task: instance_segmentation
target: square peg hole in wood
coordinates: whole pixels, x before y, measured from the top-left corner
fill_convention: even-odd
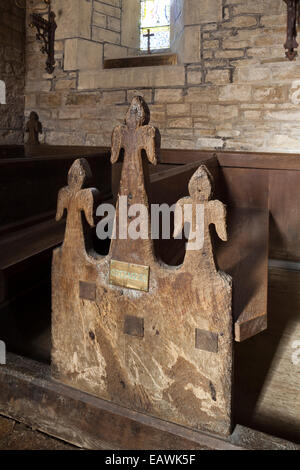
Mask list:
[[[196,329],[195,332],[195,348],[198,349],[205,351],[214,353],[218,353],[218,335],[219,334],[204,330]]]
[[[144,337],[144,319],[142,318],[127,315],[124,319],[124,334],[125,334],[142,338]]]
[[[95,301],[96,299],[96,287],[95,283],[90,283],[82,281],[80,281],[79,284],[79,297],[82,299],[86,300]]]

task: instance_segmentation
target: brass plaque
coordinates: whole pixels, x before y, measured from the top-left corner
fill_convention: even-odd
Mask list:
[[[148,292],[149,288],[149,273],[150,269],[149,266],[145,266],[133,264],[112,260],[110,264],[110,276],[109,280],[110,284],[122,287],[138,290],[144,291]]]
[[[219,334],[204,330],[196,329],[195,334],[195,348],[198,349],[205,351],[214,353],[218,353],[218,335]]]
[[[142,338],[144,337],[144,319],[142,318],[127,315],[124,319],[124,333],[128,335],[135,336]]]
[[[97,300],[96,299],[96,286],[94,283],[90,283],[82,281],[80,281],[79,284],[79,297],[82,299],[93,301]]]

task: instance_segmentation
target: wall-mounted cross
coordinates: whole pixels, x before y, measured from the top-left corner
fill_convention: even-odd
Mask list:
[[[151,37],[155,36],[154,35],[153,32],[151,35],[150,30],[151,29],[147,29],[147,34],[142,35],[145,37],[147,37],[148,43],[148,54],[151,54]]]

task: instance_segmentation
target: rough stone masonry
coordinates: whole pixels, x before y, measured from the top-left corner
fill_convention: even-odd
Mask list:
[[[0,144],[21,144],[23,140],[24,112],[24,101],[25,59],[24,55],[25,31],[25,11],[16,7],[13,0],[8,0],[0,2],[0,82],[0,119]]]
[[[37,111],[44,126],[43,141],[49,144],[110,146],[111,130],[121,122],[133,94],[142,95],[150,105],[153,124],[161,128],[163,148],[240,150],[280,152],[298,152],[300,141],[300,58],[290,62],[285,57],[283,45],[286,37],[286,4],[281,0],[173,0],[172,28],[172,52],[178,53],[179,65],[103,70],[103,59],[131,55],[134,49],[127,47],[129,32],[125,30],[123,18],[128,18],[128,9],[133,8],[135,0],[54,0],[52,4],[57,16],[58,25],[55,48],[57,65],[53,75],[44,74],[44,58],[40,52],[32,30],[27,29],[26,62],[26,117],[33,110]],[[30,0],[28,12],[44,7],[42,2]]]

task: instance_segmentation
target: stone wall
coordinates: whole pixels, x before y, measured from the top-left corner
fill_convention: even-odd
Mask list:
[[[162,147],[167,148],[246,150],[253,151],[281,151],[300,152],[300,57],[291,62],[286,59],[283,44],[286,38],[286,3],[282,0],[173,0],[176,31],[173,36],[180,59],[177,66],[144,67],[103,70],[103,59],[106,48],[122,48],[119,26],[130,0],[71,0],[53,0],[53,7],[57,14],[58,30],[56,45],[57,67],[52,77],[44,73],[44,60],[34,39],[32,31],[28,30],[27,43],[26,116],[32,110],[37,110],[44,125],[44,141],[50,144],[110,145],[111,130],[123,120],[128,104],[134,94],[142,94],[150,106],[153,124],[158,126],[162,135]]]
[[[24,67],[25,33],[25,11],[16,7],[14,0],[6,0],[0,2],[0,66],[1,94],[2,98],[0,104],[0,144],[19,144],[23,142],[24,102],[24,86],[25,72]]]

